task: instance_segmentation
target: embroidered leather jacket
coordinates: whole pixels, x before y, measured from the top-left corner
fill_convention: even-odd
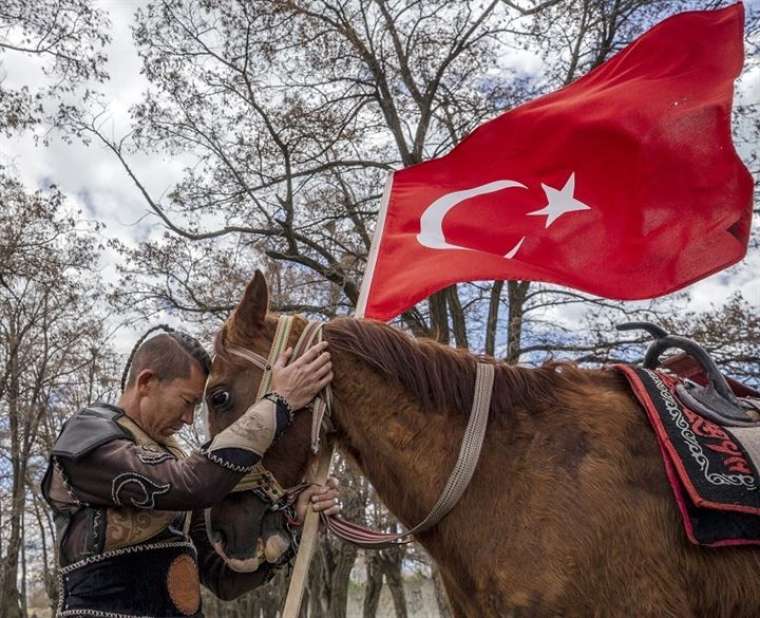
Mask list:
[[[41,488],[55,515],[60,575],[58,616],[200,616],[199,580],[222,599],[234,598],[269,579],[273,565],[265,563],[253,573],[234,573],[214,550],[208,539],[202,510],[221,501],[248,471],[252,470],[270,444],[287,426],[288,414],[284,407],[264,398],[199,452],[186,456],[174,442],[156,443],[118,407],[100,403],[79,411],[67,421],[54,446]]]

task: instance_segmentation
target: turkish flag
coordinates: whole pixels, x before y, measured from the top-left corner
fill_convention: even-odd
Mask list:
[[[737,4],[720,10],[687,12],[665,19],[605,63],[563,89],[520,106],[480,126],[446,156],[392,173],[386,189],[357,313],[387,321],[434,292],[456,282],[472,280],[517,279],[553,282],[614,299],[642,299],[666,294],[739,261],[746,252],[752,209],[753,179],[733,149],[730,124],[733,83],[743,65],[743,5]]]

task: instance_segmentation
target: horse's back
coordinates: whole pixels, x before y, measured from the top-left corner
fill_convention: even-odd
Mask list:
[[[496,431],[520,433],[525,436],[517,461],[512,457],[513,474],[500,474],[509,481],[510,504],[505,504],[510,538],[496,544],[492,569],[482,573],[487,588],[503,590],[503,595],[491,595],[491,604],[503,603],[502,609],[539,615],[592,616],[760,616],[760,590],[753,581],[760,570],[760,549],[750,547],[711,549],[692,545],[688,540],[665,473],[660,451],[646,416],[620,376],[606,372],[589,372],[561,397],[555,409],[517,411],[509,426],[495,427]],[[500,615],[495,605],[491,614]]]
[[[601,607],[617,608],[621,613],[682,616],[760,616],[760,590],[755,581],[760,568],[760,549],[753,546],[709,548],[692,544],[686,536],[682,519],[666,475],[660,449],[645,413],[621,377],[599,377],[604,387],[599,401],[615,401],[615,409],[602,410],[595,403],[590,406],[589,414],[594,416],[592,425],[600,442],[599,457],[609,454],[608,463],[599,465],[584,478],[590,489],[587,516],[597,519],[597,542],[589,555],[589,567],[600,566],[607,579],[607,593]],[[597,585],[589,582],[590,590]]]

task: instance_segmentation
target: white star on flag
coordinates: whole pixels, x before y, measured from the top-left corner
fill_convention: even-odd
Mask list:
[[[591,208],[573,197],[575,180],[573,172],[561,190],[559,190],[541,183],[541,185],[549,202],[543,209],[527,213],[529,215],[546,215],[547,217],[545,228],[547,228],[562,215],[569,212],[586,210]]]

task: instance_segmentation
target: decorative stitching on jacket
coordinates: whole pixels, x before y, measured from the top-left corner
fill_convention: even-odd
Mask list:
[[[112,612],[108,612],[97,610],[73,609],[71,610],[66,610],[58,611],[56,615],[64,617],[64,618],[69,616],[77,618],[81,616],[90,616],[96,618],[153,618],[149,616],[139,616],[132,614],[124,614]]]
[[[160,549],[175,548],[190,548],[195,556],[196,551],[192,542],[188,541],[178,541],[176,542],[166,542],[143,545],[135,545],[108,551],[98,555],[85,558],[77,562],[62,568],[59,571],[61,575],[65,575],[81,567],[114,557],[131,553],[135,553]]]
[[[207,457],[208,459],[221,466],[234,471],[246,473],[251,471],[255,468],[256,464],[248,466],[238,466],[214,454],[213,451],[206,450],[202,450],[201,454]]]
[[[172,460],[176,458],[171,453],[164,451],[158,451],[141,446],[137,450],[136,457],[143,463],[150,465],[155,465],[168,460]]]
[[[137,501],[133,498],[129,501],[137,508],[149,510],[155,508],[155,500],[156,496],[169,492],[171,488],[171,483],[160,485],[152,480],[138,473],[132,472],[128,472],[117,475],[113,480],[112,485],[112,498],[115,505],[124,506],[119,497],[119,493],[129,484],[137,484],[140,489],[144,492],[145,496],[141,501]]]
[[[103,510],[98,508],[99,509],[95,509],[95,513],[93,519],[93,529],[92,533],[94,542],[94,546],[102,549],[102,545],[99,541],[98,530],[100,525],[100,521],[102,517]]]

